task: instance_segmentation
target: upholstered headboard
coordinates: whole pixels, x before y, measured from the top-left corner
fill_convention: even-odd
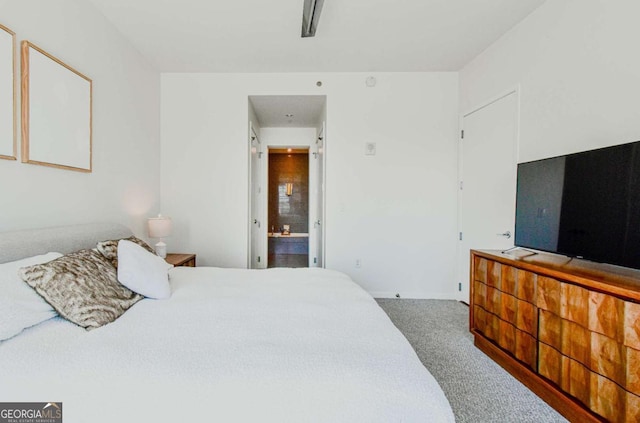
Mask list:
[[[112,223],[95,223],[87,224],[7,232],[0,233],[0,263],[8,262],[49,252],[57,252],[65,254],[82,249],[95,248],[97,242],[104,240],[121,238],[131,236],[132,232],[123,225]]]

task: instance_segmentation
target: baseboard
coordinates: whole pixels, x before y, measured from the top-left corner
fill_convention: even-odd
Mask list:
[[[399,294],[401,299],[426,299],[449,300],[455,300],[455,294],[451,293],[447,294],[443,293],[427,293],[405,292],[400,292]],[[375,298],[399,298],[396,296],[397,292],[380,291],[369,291],[369,294]]]

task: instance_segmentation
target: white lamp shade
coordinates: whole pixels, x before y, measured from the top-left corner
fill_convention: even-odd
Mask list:
[[[163,238],[168,237],[171,233],[171,229],[172,223],[170,218],[161,216],[154,218],[149,218],[148,221],[149,236],[152,238]]]

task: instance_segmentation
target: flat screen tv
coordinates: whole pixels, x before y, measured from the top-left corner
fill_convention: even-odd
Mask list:
[[[587,259],[593,261],[640,269],[640,141],[620,145],[518,164],[517,183],[515,241],[516,246]]]

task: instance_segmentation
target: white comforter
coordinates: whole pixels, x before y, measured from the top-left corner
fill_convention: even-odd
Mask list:
[[[454,421],[451,409],[437,382],[422,365],[409,344],[371,297],[342,273],[319,269],[300,269],[244,270],[181,267],[171,270],[172,297],[168,300],[142,300],[116,321],[102,328],[87,332],[59,318],[52,319],[0,344],[0,401],[63,402],[64,423],[123,422],[427,422]]]

